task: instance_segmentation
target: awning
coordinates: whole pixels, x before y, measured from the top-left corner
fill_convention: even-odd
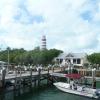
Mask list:
[[[69,78],[76,79],[80,79],[82,76],[79,74],[66,74],[65,76]]]

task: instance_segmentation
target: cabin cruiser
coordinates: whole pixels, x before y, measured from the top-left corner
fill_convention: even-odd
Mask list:
[[[100,98],[100,89],[93,89],[89,87],[87,87],[83,85],[79,85],[75,83],[74,83],[73,79],[71,82],[70,80],[70,83],[61,82],[57,82],[53,84],[60,90],[64,92],[70,93],[73,94],[81,96],[83,96],[91,98],[96,98],[94,99]],[[74,74],[70,75],[66,75],[69,76],[71,78],[72,78],[76,79],[82,77],[78,74]]]

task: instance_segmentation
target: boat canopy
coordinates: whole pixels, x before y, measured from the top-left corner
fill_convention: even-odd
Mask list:
[[[82,76],[79,74],[66,74],[65,76],[69,78],[76,79],[80,79]]]

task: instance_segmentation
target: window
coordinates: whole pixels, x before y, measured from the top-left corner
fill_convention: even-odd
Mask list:
[[[62,63],[63,59],[60,59],[60,63]]]
[[[59,59],[55,59],[58,61],[59,61]]]
[[[73,59],[73,64],[76,64],[76,59]]]
[[[69,58],[68,60],[69,64],[71,62]]]
[[[81,59],[77,59],[77,64],[81,64]]]

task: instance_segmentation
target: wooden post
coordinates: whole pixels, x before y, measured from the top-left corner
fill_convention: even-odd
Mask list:
[[[36,87],[36,77],[34,77],[34,87]]]
[[[0,90],[2,87],[2,81],[0,77]]]
[[[95,74],[96,69],[94,69],[96,68],[92,69],[92,88],[94,88],[95,87],[96,89],[96,85]],[[95,85],[94,86],[94,84],[95,84]]]
[[[54,82],[53,77],[52,75],[51,77],[51,84],[53,85]]]
[[[40,86],[40,79],[41,69],[39,67],[38,74],[38,86]]]
[[[63,74],[65,71],[65,67],[63,67]]]
[[[47,84],[49,84],[49,69],[48,67],[47,79]]]
[[[32,68],[30,68],[30,84],[32,88]]]
[[[17,86],[17,67],[15,70],[15,79],[14,90],[16,90]]]
[[[80,74],[79,68],[78,70],[78,74]]]
[[[48,67],[48,73],[49,75],[49,70],[50,70]]]
[[[5,85],[5,79],[6,73],[6,69],[3,69],[2,72],[2,89],[4,89]]]
[[[21,68],[20,66],[20,78],[18,84],[19,82],[19,90],[21,87],[21,78],[22,80],[21,75],[22,77],[21,73],[22,75]]]
[[[52,72],[54,72],[54,67],[52,67]]]
[[[62,71],[62,67],[60,67],[61,69],[61,73]]]

